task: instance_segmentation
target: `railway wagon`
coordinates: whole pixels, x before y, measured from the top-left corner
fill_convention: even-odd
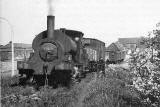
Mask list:
[[[82,42],[83,46],[87,53],[88,57],[89,64],[88,66],[90,71],[98,71],[103,70],[104,72],[105,67],[105,63],[104,65],[105,59],[105,43],[97,39],[89,38],[83,38]]]
[[[120,42],[116,42],[111,44],[106,48],[106,58],[105,59],[107,63],[115,63],[113,64],[121,62],[125,59],[126,53],[126,51],[122,44],[118,43]]]
[[[87,52],[89,60],[90,61],[99,61],[101,58],[101,60],[105,60],[105,43],[97,39],[89,38],[83,38],[82,43],[84,47],[84,48]]]

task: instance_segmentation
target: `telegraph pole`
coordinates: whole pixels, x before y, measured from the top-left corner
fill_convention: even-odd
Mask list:
[[[14,44],[13,40],[14,34],[13,27],[9,21],[10,20],[5,19],[7,18],[0,17],[0,19],[6,22],[7,22],[7,23],[9,26],[11,30],[11,39],[12,43],[11,41],[11,46],[12,60],[12,71],[11,76],[14,76],[15,75],[14,64]]]

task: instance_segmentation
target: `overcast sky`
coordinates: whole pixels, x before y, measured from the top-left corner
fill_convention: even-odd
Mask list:
[[[103,41],[107,43],[107,45],[112,42],[116,42],[118,38],[123,37],[134,37],[145,36],[149,31],[153,30],[155,26],[160,20],[160,0],[55,0],[56,2],[54,15],[56,16],[55,25],[56,28],[63,28],[79,30],[83,32],[85,37],[95,38]],[[9,20],[13,27],[14,33],[14,42],[25,43],[30,43],[31,45],[33,39],[37,34],[46,29],[46,24],[47,20],[46,19],[48,12],[47,4],[47,0],[0,0],[1,16]],[[0,22],[0,43],[5,44],[11,40],[11,34],[9,25],[1,19]]]

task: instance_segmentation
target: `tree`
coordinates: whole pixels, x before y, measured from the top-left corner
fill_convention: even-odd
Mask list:
[[[142,102],[145,103],[150,106],[159,107],[160,105],[160,30],[156,29],[149,33],[147,38],[143,38],[143,40],[141,43],[147,47],[142,51],[137,52],[133,52],[131,55],[130,66],[130,70],[133,74],[134,76],[133,81],[134,87],[138,89],[141,93],[143,100]],[[150,36],[153,35],[153,37]]]

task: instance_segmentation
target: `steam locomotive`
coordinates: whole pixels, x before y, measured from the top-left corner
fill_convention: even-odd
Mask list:
[[[104,70],[105,68],[105,50],[105,43],[96,39],[88,38],[83,38],[83,33],[79,31],[73,30],[68,30],[64,28],[63,28],[56,30],[54,29],[55,17],[50,15],[51,16],[47,16],[47,30],[42,32],[35,37],[32,44],[32,49],[33,47],[34,52],[30,54],[30,58],[26,61],[21,61],[17,62],[17,67],[19,71],[20,77],[20,83],[24,83],[28,81],[31,81],[39,86],[46,84],[53,85],[51,86],[56,86],[59,84],[66,86],[71,82],[71,79],[76,72],[78,71],[80,76],[78,77],[83,77],[86,73],[93,70],[93,71]]]

